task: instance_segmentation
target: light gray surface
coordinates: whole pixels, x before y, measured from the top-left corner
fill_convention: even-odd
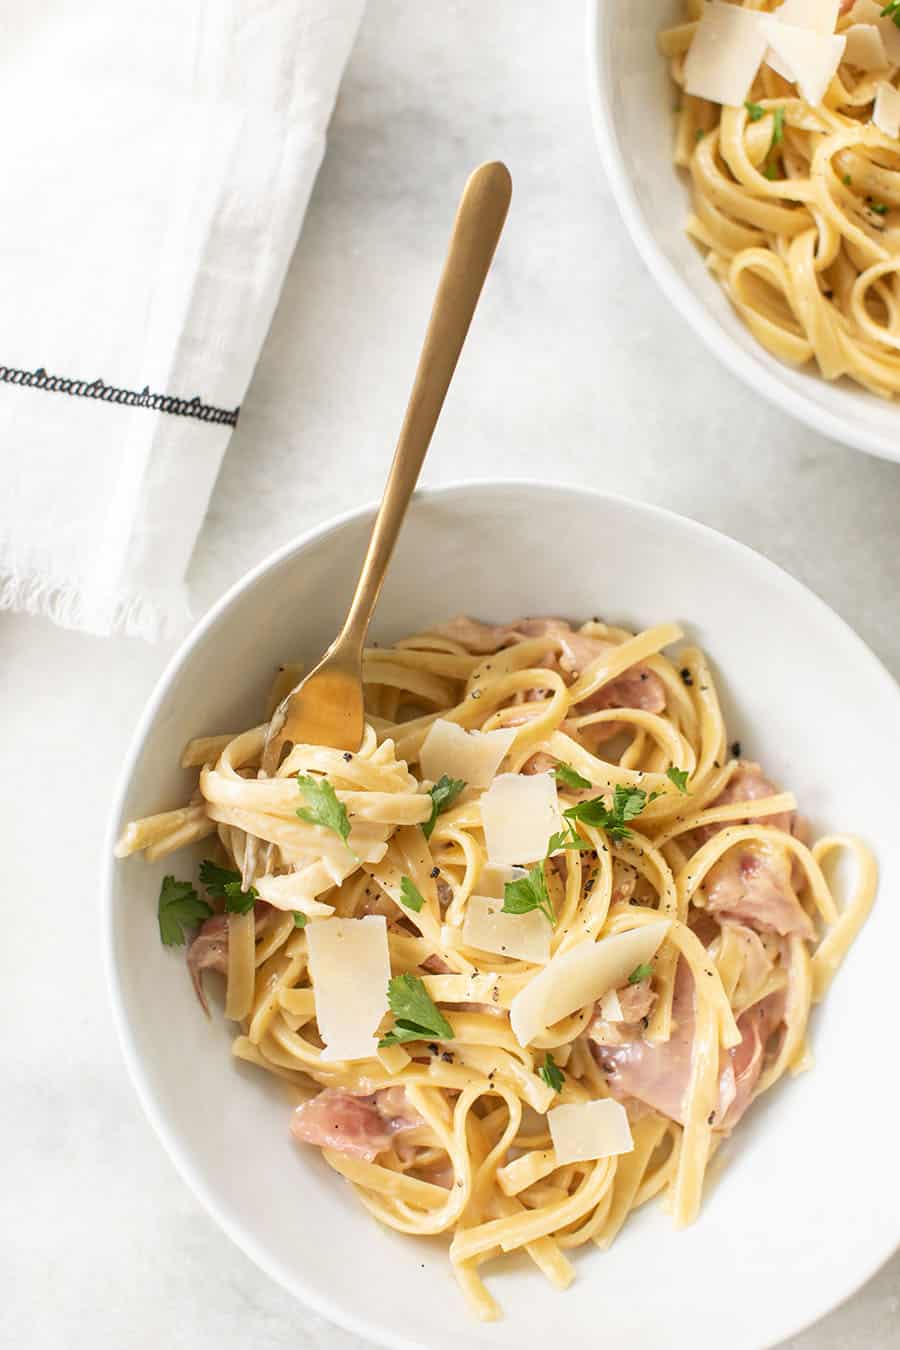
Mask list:
[[[768,410],[713,363],[656,293],[627,240],[598,171],[584,95],[581,6],[552,7],[535,0],[373,0],[341,96],[329,150],[276,321],[245,405],[196,555],[192,578],[198,613],[265,552],[325,517],[378,494],[403,406],[456,196],[469,168],[484,157],[504,157],[516,182],[510,223],[425,473],[431,484],[467,476],[531,476],[598,485],[669,506],[724,530],[780,562],[821,594],[900,676],[900,633],[894,617],[900,568],[900,469],[830,445]],[[55,630],[43,622],[0,616],[0,812],[7,883],[0,977],[2,1011],[0,1126],[0,1341],[40,1350],[103,1348],[201,1350],[311,1346],[340,1350],[362,1343],[315,1318],[256,1271],[207,1219],[167,1162],[132,1096],[111,1031],[100,962],[94,877],[112,784],[137,715],[169,651],[119,640],[103,642]],[[794,1350],[884,1350],[900,1346],[900,1258],[846,1306],[790,1344]]]

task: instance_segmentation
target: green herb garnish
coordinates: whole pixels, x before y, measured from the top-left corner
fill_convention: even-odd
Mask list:
[[[641,813],[647,805],[660,794],[654,793],[649,796],[643,789],[617,784],[614,790],[612,807],[607,807],[602,796],[578,803],[564,811],[565,818],[604,829],[613,840],[631,837],[632,833],[627,823]]]
[[[698,143],[702,140],[705,135],[705,130],[698,128],[695,132],[695,142]]]
[[[548,842],[545,858],[560,850],[575,849],[581,851],[590,850],[593,846],[578,834],[571,821],[566,821],[563,831],[554,833]]]
[[[637,966],[628,976],[628,984],[633,985],[638,983],[651,976],[653,972],[653,968],[651,964],[644,963]]]
[[[551,854],[564,849],[590,850],[592,845],[578,834],[571,822],[567,821],[563,830],[555,833],[550,837],[544,858],[533,866],[525,877],[504,885],[504,901],[502,912],[510,914],[523,914],[538,910],[545,916],[551,925],[555,925],[556,918],[549,895],[546,878],[545,865]]]
[[[346,809],[337,796],[333,787],[326,778],[319,779],[298,773],[297,781],[306,801],[307,805],[296,810],[296,815],[308,823],[332,830],[346,845],[350,832],[350,824]]]
[[[306,915],[302,911],[291,910],[295,928],[302,929],[307,925],[308,920]]]
[[[889,0],[889,2],[881,11],[881,17],[890,17],[895,26],[900,27],[900,0]]]
[[[687,790],[688,771],[679,769],[673,766],[666,771],[666,776],[676,787],[681,793],[687,795],[688,789]]]
[[[747,101],[745,105],[750,121],[755,123],[763,117],[765,110],[761,105]]]
[[[163,878],[158,901],[158,918],[161,941],[167,946],[184,945],[186,940],[185,929],[199,926],[214,913],[208,902],[200,898],[190,882],[180,882],[170,875]]]
[[[844,185],[848,187],[852,185],[852,176],[848,173],[843,176],[842,181]]]
[[[779,144],[783,141],[785,117],[785,110],[782,106],[773,110],[773,127],[772,136],[769,148],[769,154]]]
[[[430,838],[438,816],[450,807],[466,786],[466,781],[450,779],[447,775],[443,775],[431,788],[429,794],[432,800],[432,808],[430,817],[422,826],[426,839]]]
[[[226,911],[232,913],[245,914],[249,912],[258,898],[258,891],[251,885],[247,891],[242,890],[240,873],[234,870],[221,867],[210,860],[204,860],[199,867],[199,879],[209,894],[215,898],[224,899]]]
[[[551,925],[555,925],[556,917],[552,907],[546,882],[545,867],[545,860],[541,860],[528,873],[526,877],[504,884],[504,902],[502,912],[509,914],[523,914],[538,910],[545,916]]]
[[[395,1025],[379,1042],[379,1048],[419,1040],[453,1040],[453,1029],[438,1009],[428,994],[423,983],[419,978],[407,973],[390,979],[388,986],[388,1003],[395,1017]]]
[[[876,202],[870,199],[868,203],[870,210],[881,217],[886,214],[888,210],[888,206],[882,203]]]
[[[592,788],[592,782],[580,774],[569,764],[561,762],[556,765],[555,774],[556,781],[565,787],[574,790],[583,790]]]
[[[404,906],[415,912],[421,911],[424,903],[424,898],[410,878],[404,875],[401,879],[401,901]]]
[[[552,1055],[547,1051],[543,1064],[538,1068],[537,1073],[541,1080],[556,1093],[561,1092],[565,1079],[565,1075],[554,1060]]]

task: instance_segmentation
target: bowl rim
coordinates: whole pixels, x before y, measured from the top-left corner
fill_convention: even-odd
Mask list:
[[[166,663],[142,709],[125,754],[110,804],[100,867],[100,920],[105,982],[118,1044],[130,1079],[147,1119],[176,1172],[223,1232],[272,1280],[335,1325],[391,1350],[422,1350],[422,1345],[397,1332],[369,1322],[336,1301],[269,1254],[228,1210],[196,1171],[176,1129],[156,1100],[133,1038],[119,982],[114,936],[115,843],[119,833],[122,811],[134,768],[160,705],[198,643],[215,625],[236,599],[283,562],[350,523],[374,514],[379,502],[371,501],[342,511],[284,543],[239,577],[192,627]],[[471,478],[416,489],[412,504],[484,491],[564,493],[645,513],[650,521],[671,521],[737,554],[752,565],[773,574],[832,626],[836,639],[848,645],[897,696],[900,690],[892,674],[854,629],[814,591],[759,551],[700,521],[655,504],[570,482],[502,478]],[[900,1234],[894,1248],[878,1257],[812,1316],[805,1314],[780,1330],[777,1340],[766,1343],[770,1348],[808,1328],[857,1292],[900,1247]]]
[[[759,355],[747,353],[705,307],[662,252],[645,223],[643,214],[629,179],[610,109],[609,92],[601,71],[600,38],[609,23],[610,0],[586,0],[585,44],[588,97],[596,141],[616,204],[642,260],[669,301],[720,362],[744,384],[761,393],[783,411],[840,444],[895,462],[900,462],[900,421],[893,437],[821,407],[785,384],[777,375],[767,369]]]

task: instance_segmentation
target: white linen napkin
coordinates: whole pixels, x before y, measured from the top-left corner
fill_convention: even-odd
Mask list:
[[[184,575],[222,457],[269,324],[319,164],[337,86],[361,17],[363,0],[101,0],[74,6],[68,0],[32,0],[6,8],[0,60],[0,122],[6,129],[0,191],[0,251],[5,276],[0,318],[0,607],[46,614],[59,623],[101,634],[119,631],[151,638],[178,630],[188,616]]]

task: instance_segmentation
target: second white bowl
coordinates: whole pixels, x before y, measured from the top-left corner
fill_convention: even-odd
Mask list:
[[[624,0],[589,0],[587,11],[587,58],[589,89],[595,128],[610,185],[633,239],[652,275],[688,324],[729,369],[763,397],[820,432],[847,445],[891,460],[900,460],[900,409],[893,403],[879,398],[845,380],[829,384],[810,366],[797,371],[777,361],[756,340],[737,315],[724,292],[705,267],[700,252],[684,232],[690,197],[682,174],[672,165],[673,93],[666,62],[657,48],[657,32],[682,12],[675,0],[658,3],[628,3]]]

